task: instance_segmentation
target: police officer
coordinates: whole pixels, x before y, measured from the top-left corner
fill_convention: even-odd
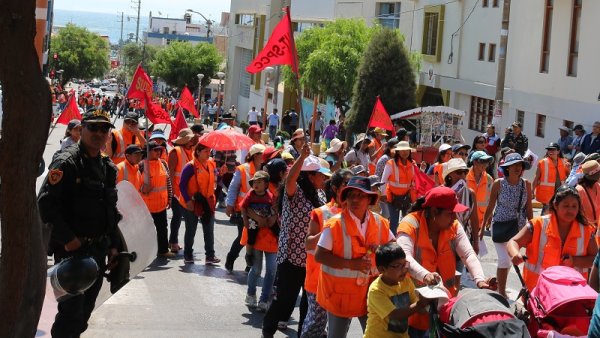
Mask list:
[[[101,110],[90,110],[84,114],[82,121],[82,129],[80,142],[60,153],[49,166],[49,172],[39,194],[38,201],[42,221],[51,225],[52,229],[49,246],[49,255],[53,254],[57,263],[68,257],[88,256],[94,258],[101,272],[107,267],[107,255],[109,268],[114,265],[111,259],[116,256],[120,241],[117,225],[120,215],[116,209],[117,196],[116,183],[117,169],[109,157],[100,152],[108,140],[110,129],[115,127],[110,122],[108,113]],[[83,293],[59,302],[58,311],[51,332],[53,337],[77,337],[86,330],[87,324],[102,284],[101,274],[92,286]]]

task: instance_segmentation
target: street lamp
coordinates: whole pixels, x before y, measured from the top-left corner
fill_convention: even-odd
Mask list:
[[[221,95],[222,81],[225,76],[225,73],[223,72],[217,72],[216,74],[219,79],[218,95],[217,96],[218,104],[215,119],[215,120],[218,124],[219,113],[221,109],[221,104],[222,100],[221,99]]]
[[[263,123],[262,121],[263,127],[263,129],[267,129],[268,130],[266,123],[267,123],[268,105],[268,98],[270,79],[271,75],[275,68],[271,67],[267,67],[263,69],[266,77],[265,80],[265,85],[264,106],[264,113],[262,117]]]
[[[211,32],[211,28],[214,23],[215,22],[205,17],[202,13],[195,11],[191,9],[187,9],[186,12],[194,13],[200,15],[205,21],[206,19],[207,31],[207,41],[209,38],[209,36],[212,31]]]
[[[62,84],[62,75],[64,71],[65,70],[61,69],[56,72],[58,75],[58,82],[61,86]]]
[[[202,122],[201,104],[202,86],[202,79],[204,78],[204,74],[199,73],[197,76],[199,82],[198,93],[198,113],[200,117],[200,118]]]

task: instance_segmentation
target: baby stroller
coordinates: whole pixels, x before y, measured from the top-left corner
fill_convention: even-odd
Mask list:
[[[543,271],[540,275],[536,285],[530,293],[526,287],[518,266],[514,266],[523,286],[519,296],[523,296],[523,300],[530,317],[527,326],[532,337],[547,337],[553,331],[572,336],[587,336],[593,310],[598,293],[589,286],[583,276],[573,268],[562,266],[553,266]]]
[[[441,306],[438,319],[434,313],[434,323],[436,323],[437,337],[441,337],[450,338],[454,337],[483,338],[502,337],[529,338],[530,336],[527,330],[526,324],[515,316],[515,311],[504,297],[493,291],[482,289],[471,289],[452,299],[447,303]]]

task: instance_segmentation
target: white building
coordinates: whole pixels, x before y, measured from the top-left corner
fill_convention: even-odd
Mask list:
[[[417,75],[418,87],[417,98],[420,105],[446,105],[466,111],[463,135],[468,144],[492,121],[500,41],[500,31],[503,1],[499,0],[414,0],[406,1],[346,0],[324,1],[291,1],[292,20],[297,31],[338,18],[363,18],[370,25],[376,22],[398,29],[404,34],[406,47],[422,54],[421,72]],[[514,121],[522,121],[524,134],[528,135],[530,148],[537,154],[543,155],[547,144],[558,139],[558,126],[581,124],[589,131],[593,122],[600,119],[600,66],[597,60],[600,48],[594,35],[600,31],[600,20],[596,21],[592,15],[600,12],[600,1],[588,0],[530,0],[512,2],[511,10],[503,114],[497,127],[499,135]],[[250,106],[262,107],[265,93],[264,78],[260,73],[252,76],[245,71],[246,66],[267,41],[269,33],[280,20],[279,9],[289,4],[290,0],[232,0],[226,93],[225,100],[227,104],[236,104],[242,117]],[[279,85],[278,108],[291,107],[295,97]]]
[[[204,23],[192,23],[192,14],[185,13],[182,18],[173,18],[155,17],[150,14],[148,31],[143,32],[147,44],[157,46],[165,46],[169,44],[173,41],[187,41],[193,44],[204,42],[213,43],[213,34],[209,33],[208,26]]]

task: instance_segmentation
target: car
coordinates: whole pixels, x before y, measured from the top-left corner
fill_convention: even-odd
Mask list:
[[[110,84],[101,86],[100,89],[100,90],[105,91],[117,91],[119,87],[118,84],[114,83],[112,83]]]

